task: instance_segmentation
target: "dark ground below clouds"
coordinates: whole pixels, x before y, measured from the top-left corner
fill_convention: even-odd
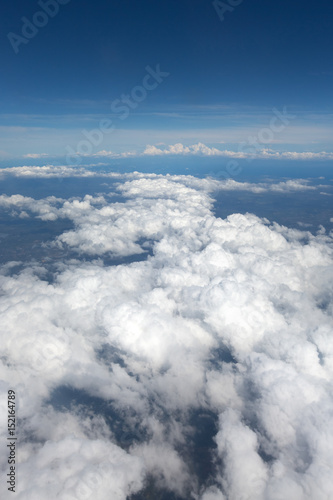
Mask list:
[[[305,191],[290,193],[254,193],[243,191],[231,191],[233,192],[222,191],[215,194],[214,212],[217,217],[225,218],[234,213],[252,213],[262,218],[266,218],[271,222],[277,222],[278,224],[297,229],[311,232],[315,235],[321,224],[328,232],[333,229],[333,223],[329,221],[333,216],[333,196],[320,195],[317,191]]]

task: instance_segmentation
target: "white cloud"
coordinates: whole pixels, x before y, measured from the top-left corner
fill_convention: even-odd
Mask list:
[[[216,184],[216,191],[247,191],[255,193],[276,192],[284,193],[288,193],[298,191],[316,190],[317,189],[314,185],[309,185],[309,181],[305,179],[292,179],[275,183],[274,182],[268,183],[259,182],[255,183],[243,182],[239,182],[232,179],[227,179]],[[223,177],[222,173],[218,173],[216,177]]]
[[[20,218],[30,217],[29,216],[26,211],[27,210],[35,214],[38,214],[37,217],[43,220],[48,221],[46,220],[52,221],[57,219],[58,217],[56,205],[58,205],[65,200],[63,200],[52,196],[40,200],[36,200],[30,197],[25,197],[21,195],[13,195],[9,196],[5,195],[0,195],[0,207],[7,209],[13,209],[15,210],[13,215],[15,215],[17,210],[20,210]]]
[[[52,244],[60,247],[67,246],[78,252],[93,255],[101,255],[110,252],[117,256],[126,256],[145,253],[151,246],[148,241],[159,240],[165,232],[176,228],[191,227],[199,220],[193,217],[193,211],[197,211],[200,216],[208,215],[214,201],[207,194],[216,191],[246,191],[256,193],[278,192],[285,193],[318,189],[305,180],[297,179],[274,183],[242,183],[230,179],[222,181],[210,178],[200,179],[191,176],[146,174],[135,172],[131,174],[110,174],[111,179],[124,179],[117,189],[128,201],[109,205],[104,197],[87,195],[82,199],[65,200],[53,197],[37,200],[19,195],[0,195],[0,206],[23,218],[33,215],[43,220],[53,221],[59,218],[67,218],[73,221],[75,228],[60,235]],[[41,172],[37,166],[36,176],[54,176],[51,166]],[[96,173],[84,170],[84,176],[95,175]],[[71,171],[64,170],[65,175],[72,175]],[[138,243],[141,239],[145,242],[145,247]],[[108,178],[109,174],[96,174]],[[25,169],[23,175],[27,175]]]
[[[228,500],[237,500],[241,498],[264,500],[266,486],[268,479],[268,468],[258,454],[259,445],[257,436],[255,432],[241,422],[241,415],[233,410],[227,410],[221,415],[220,422],[220,430],[216,437],[218,452],[224,462],[225,471],[222,480],[222,484],[228,493]]]
[[[303,160],[320,159],[329,160],[333,159],[333,153],[331,152],[322,151],[320,152],[284,152],[279,155],[282,158],[292,159]]]
[[[259,182],[253,183],[236,181],[230,177],[224,170],[216,173],[210,172],[213,177],[209,177],[205,179],[199,179],[193,176],[175,175],[167,175],[165,179],[171,182],[181,183],[189,187],[204,189],[205,191],[232,190],[258,192],[256,193],[272,191],[287,192],[303,190],[312,190],[325,187],[324,185],[316,186],[309,185],[309,180],[305,179],[291,179],[277,183],[271,182]],[[57,178],[94,177],[109,178],[113,180],[130,180],[151,179],[159,179],[161,183],[163,176],[158,174],[142,174],[138,172],[123,174],[115,172],[93,171],[88,168],[80,167],[45,165],[47,166],[28,166],[4,168],[0,170],[0,175],[28,178]],[[153,186],[152,181],[149,186]],[[155,190],[151,187],[152,192]]]
[[[266,148],[256,149],[248,144],[242,145],[237,151],[227,150],[221,150],[214,147],[210,147],[200,142],[196,144],[188,146],[186,146],[180,143],[174,144],[162,149],[149,144],[141,155],[147,156],[178,155],[222,156],[238,159],[250,158],[275,159],[287,159],[302,160],[321,159],[328,160],[333,159],[333,153],[324,151],[320,152],[281,152]]]
[[[52,177],[89,177],[96,176],[96,173],[88,170],[81,167],[59,166],[51,165],[47,165],[43,166],[30,166],[12,167],[4,168],[0,170],[0,175],[8,175],[18,177],[37,177],[41,178]],[[115,177],[118,174],[114,174]],[[113,174],[108,174],[111,176]]]
[[[36,159],[45,157],[50,156],[46,153],[31,153],[23,155],[23,158],[27,158]]]
[[[176,143],[178,144],[171,145],[164,149],[157,148],[157,147],[152,145],[148,145],[142,154],[147,156],[170,155],[198,155],[211,156],[222,155],[230,152],[224,152],[219,150],[215,148],[211,148],[202,143],[198,143],[194,145],[190,146],[185,146],[180,143]]]
[[[131,493],[135,493],[142,488],[144,472],[143,463],[139,458],[131,456],[115,445],[101,440],[85,439],[79,439],[73,436],[68,435],[61,440],[45,442],[42,446],[29,447],[23,445],[21,452],[24,458],[20,465],[19,478],[19,492],[16,496],[20,499],[42,500],[46,498],[66,500],[80,500],[86,498],[113,498],[119,500],[126,500]]]
[[[314,235],[274,224],[250,214],[234,214],[223,220],[213,215],[211,193],[218,189],[242,189],[242,183],[192,177],[133,173],[120,178],[118,189],[126,201],[110,204],[101,196],[67,200],[52,198],[36,200],[18,195],[0,197],[3,208],[31,213],[50,221],[49,216],[70,218],[76,227],[57,239],[96,258],[107,251],[122,256],[143,252],[148,241],[153,253],[145,261],[107,267],[100,261],[62,263],[51,284],[40,279],[32,266],[19,273],[8,275],[10,265],[1,276],[0,316],[4,332],[0,369],[2,406],[9,388],[16,390],[20,413],[19,470],[19,500],[58,498],[65,500],[124,498],[143,488],[147,478],[187,499],[192,494],[203,500],[227,500],[328,499],[333,487],[331,468],[333,457],[333,405],[332,396],[333,364],[333,237],[321,233]],[[199,452],[196,438],[201,429],[192,423],[197,411],[215,415],[217,427],[210,430],[218,448],[210,448],[211,478],[200,485],[194,463]],[[304,180],[259,185],[262,190],[290,191],[311,188]],[[72,391],[68,403],[60,397],[65,386]],[[0,450],[2,469],[7,467],[6,451]],[[7,432],[5,420],[0,421],[3,443]]]
[[[333,151],[290,151],[276,150],[266,147],[260,142],[254,146],[250,144],[245,136],[241,142],[239,136],[228,141],[222,141],[221,136],[210,139],[216,144],[223,144],[227,142],[230,144],[240,144],[234,149],[220,149],[214,146],[208,145],[200,141],[193,144],[188,144],[189,139],[182,137],[182,140],[186,140],[187,144],[180,142],[167,145],[157,141],[153,144],[146,145],[143,151],[139,148],[129,151],[114,151],[105,149],[89,154],[81,154],[77,153],[77,155],[83,158],[104,158],[113,159],[130,158],[152,156],[193,156],[216,157],[222,157],[234,159],[250,159],[304,160],[333,160]],[[21,156],[25,159],[38,159],[47,158],[51,154],[43,153],[29,153]],[[205,140],[207,134],[202,133],[203,140]],[[74,164],[73,169],[77,169]],[[2,154],[5,158],[5,153]]]
[[[214,156],[227,156],[241,158],[246,158],[246,154],[240,152],[236,152],[225,150],[220,150],[213,147],[209,147],[204,144],[199,142],[199,143],[189,146],[184,146],[183,144],[179,143],[173,145],[169,145],[167,148],[161,149],[156,147],[152,145],[148,145],[142,154],[148,156],[173,155],[191,155]]]

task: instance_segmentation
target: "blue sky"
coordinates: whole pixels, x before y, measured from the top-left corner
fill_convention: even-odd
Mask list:
[[[103,0],[80,2],[72,0],[29,2],[14,0],[1,6],[1,34],[3,42],[0,51],[4,76],[1,80],[0,148],[3,157],[39,153],[63,156],[68,146],[75,150],[82,137],[82,131],[98,128],[103,119],[113,120],[114,133],[105,135],[102,142],[92,150],[130,151],[143,150],[147,144],[193,144],[199,142],[234,150],[251,135],[255,135],[270,123],[274,108],[280,110],[286,107],[295,117],[285,130],[263,145],[281,151],[333,151],[332,136],[333,108],[332,98],[333,66],[332,56],[333,40],[333,4],[328,1],[299,1],[229,0],[229,9],[219,15],[212,1],[187,0],[157,1],[150,0],[134,1],[120,0],[111,2]],[[169,75],[130,109],[126,119],[120,119],[120,113],[111,110],[111,104],[141,85],[147,73],[147,66],[155,70],[158,64],[161,72]],[[53,16],[35,14],[43,10],[41,4],[55,12]],[[27,28],[27,20],[34,26],[39,23],[44,26]]]

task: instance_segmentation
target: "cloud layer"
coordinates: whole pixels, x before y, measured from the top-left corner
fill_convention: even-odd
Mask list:
[[[249,159],[253,158],[270,159],[310,160],[313,159],[323,159],[328,160],[333,159],[333,153],[324,151],[320,152],[283,152],[275,151],[272,149],[263,147],[263,145],[258,145],[255,147],[249,143],[244,143],[240,145],[237,151],[229,150],[223,150],[213,147],[206,146],[205,144],[199,142],[197,144],[186,146],[181,143],[174,144],[164,148],[159,148],[153,145],[148,145],[145,149],[142,155],[152,156],[171,155],[179,155],[220,156],[238,159]]]
[[[104,149],[90,154],[76,153],[73,149],[73,154],[68,159],[68,163],[73,165],[74,167],[80,164],[81,159],[87,157],[101,159],[105,158],[114,159],[142,157],[167,156],[182,156],[223,157],[233,159],[265,159],[269,160],[273,159],[284,160],[333,160],[333,151],[284,151],[271,149],[267,143],[259,141],[253,142],[254,138],[250,136],[249,140],[239,143],[236,149],[222,149],[199,142],[191,144],[176,143],[162,146],[151,144],[146,145],[143,150],[136,150],[117,152]],[[30,153],[22,155],[23,159],[41,159],[54,156],[44,153]],[[239,139],[232,141],[238,143]],[[56,155],[58,158],[62,155]],[[4,158],[7,155],[3,154]]]
[[[21,500],[125,499],[151,485],[173,492],[179,498],[206,500],[330,500],[333,487],[331,468],[333,457],[333,412],[332,389],[333,365],[333,243],[331,235],[313,235],[278,225],[249,214],[233,214],[225,220],[214,217],[212,193],[219,188],[242,189],[235,182],[180,176],[145,175],[136,173],[119,180],[118,189],[125,201],[112,204],[103,196],[69,200],[50,198],[35,200],[18,195],[0,197],[2,206],[46,221],[65,216],[74,221],[75,229],[59,236],[54,245],[68,245],[97,259],[91,263],[78,260],[61,263],[51,283],[42,279],[40,267],[29,266],[21,273],[8,275],[6,267],[0,278],[1,290],[0,305],[1,323],[6,334],[2,345],[0,399],[4,415],[7,389],[15,389],[19,408],[19,474],[17,498]],[[149,247],[151,255],[144,261],[107,267],[97,258],[106,252],[122,257],[145,252]],[[261,186],[257,189],[286,190],[311,188],[303,181]],[[210,463],[205,474],[198,473],[205,468],[201,462],[205,449]],[[0,456],[3,472],[7,467],[6,450],[2,447]],[[1,419],[2,442],[6,441],[6,421]],[[203,428],[208,432],[203,445],[198,438]]]

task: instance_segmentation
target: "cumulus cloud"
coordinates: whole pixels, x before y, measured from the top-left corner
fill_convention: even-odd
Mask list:
[[[174,144],[163,148],[159,148],[153,145],[147,145],[142,155],[147,156],[177,155],[222,156],[238,159],[251,158],[276,159],[287,159],[302,160],[321,159],[328,160],[333,159],[333,153],[324,151],[320,152],[281,152],[266,148],[255,148],[249,144],[242,144],[240,148],[236,151],[230,150],[221,150],[214,147],[210,147],[200,142],[197,144],[186,146],[181,143]]]
[[[238,182],[231,179],[224,181],[209,178],[201,179],[190,176],[165,176],[154,174],[145,175],[137,173],[121,175],[123,182],[118,184],[117,189],[127,201],[109,205],[104,197],[87,195],[82,199],[63,200],[52,196],[39,200],[19,195],[0,195],[0,206],[23,218],[33,215],[42,220],[54,221],[58,218],[67,218],[74,222],[76,228],[60,235],[53,244],[60,247],[67,246],[81,253],[93,255],[101,255],[110,252],[116,256],[127,256],[147,252],[151,246],[149,242],[160,239],[170,224],[172,229],[192,226],[198,220],[193,218],[192,214],[195,210],[202,216],[211,209],[213,201],[208,194],[217,191],[246,191],[256,193],[274,192],[287,193],[298,191],[316,190],[307,180],[298,179],[275,183],[258,183]]]
[[[211,156],[222,155],[227,152],[220,151],[216,148],[209,147],[202,143],[198,143],[194,145],[189,146],[185,146],[180,143],[176,143],[178,144],[168,146],[167,148],[161,149],[156,147],[152,145],[148,145],[142,154],[148,156],[171,155],[198,155]]]
[[[162,195],[164,197],[170,195],[168,188],[179,189],[179,185],[188,188],[207,192],[228,191],[246,191],[254,193],[264,193],[271,192],[288,193],[322,189],[331,187],[324,185],[312,185],[309,179],[290,179],[278,182],[240,182],[233,179],[224,171],[214,172],[208,173],[206,178],[202,179],[187,175],[169,175],[165,176],[158,174],[144,174],[137,172],[123,174],[116,172],[107,172],[99,170],[89,170],[89,168],[79,167],[45,165],[47,166],[28,166],[4,168],[0,170],[0,176],[4,177],[41,178],[86,178],[95,177],[108,179],[112,181],[131,182],[131,190],[135,195],[135,185],[139,186],[137,192],[141,194],[145,180],[149,179],[149,188],[157,199],[160,195],[160,188],[163,184],[168,187]],[[10,201],[4,194],[0,199],[1,206],[19,205],[18,199],[23,200],[22,195],[16,195],[12,196]],[[124,187],[119,186],[119,191],[126,191],[126,183]],[[159,190],[155,192],[157,181],[159,182]],[[320,192],[320,194],[330,195],[330,193]],[[15,198],[15,196],[21,196],[21,198]],[[51,200],[49,197],[46,202]],[[146,197],[147,191],[144,192]],[[90,197],[90,201],[94,200]]]
[[[218,452],[224,459],[225,471],[221,480],[224,486],[224,490],[228,492],[228,499],[233,500],[237,500],[245,496],[248,498],[265,499],[264,495],[268,477],[268,468],[258,454],[259,443],[256,433],[242,422],[240,414],[237,414],[234,410],[228,409],[220,417],[220,430],[216,437]]]
[[[62,500],[73,500],[93,497],[96,490],[99,498],[106,498],[111,497],[118,500],[126,500],[130,494],[134,493],[141,489],[143,484],[144,470],[143,461],[136,457],[131,456],[114,444],[100,440],[82,439],[68,435],[61,440],[45,442],[42,446],[30,447],[22,446],[22,453],[25,459],[20,467],[20,493],[16,495],[18,499],[44,500],[48,498],[58,498]],[[38,471],[38,483],[36,475],[35,471]],[[31,478],[36,480],[32,483]]]
[[[96,176],[96,172],[90,171],[87,169],[80,167],[61,166],[49,165],[43,166],[28,166],[12,167],[4,168],[0,170],[0,176],[10,176],[27,178],[30,177],[41,178],[66,177],[91,177]],[[108,176],[117,176],[117,174],[108,174]],[[100,176],[104,176],[101,173]]]
[[[109,150],[101,150],[94,153],[87,154],[77,153],[80,157],[117,159],[126,158],[153,156],[193,156],[216,157],[222,157],[236,159],[274,159],[305,160],[333,160],[333,152],[327,151],[278,151],[265,147],[259,141],[254,147],[252,143],[245,142],[240,144],[236,150],[228,149],[220,149],[216,147],[199,142],[191,145],[186,145],[179,143],[166,145],[156,144],[148,144],[142,152],[138,151],[128,151],[116,152]],[[23,158],[32,159],[38,159],[47,158],[49,155],[45,153],[30,153],[23,155]]]
[[[38,200],[20,195],[13,195],[9,196],[5,195],[0,195],[0,207],[7,209],[14,209],[13,215],[19,213],[19,217],[29,217],[26,211],[27,209],[34,214],[37,214],[37,217],[45,221],[50,220],[48,221],[56,220],[58,217],[56,206],[64,200],[51,196],[44,199]]]
[[[16,274],[7,267],[1,275],[0,316],[6,335],[2,344],[0,402],[4,405],[7,389],[15,389],[20,412],[18,499],[23,500],[51,498],[65,500],[129,498],[140,490],[152,495],[159,488],[171,491],[180,498],[196,498],[202,500],[228,500],[329,499],[332,491],[333,429],[332,381],[333,377],[333,237],[322,233],[315,235],[275,224],[251,214],[234,214],[223,220],[214,216],[212,193],[225,182],[212,179],[133,173],[118,179],[123,202],[109,203],[105,195],[65,200],[51,198],[36,200],[18,195],[1,197],[2,207],[33,213],[47,221],[49,216],[71,218],[76,228],[59,236],[55,244],[66,244],[97,259],[91,262],[76,260],[62,263],[50,282],[40,278],[33,265]],[[107,267],[97,258],[106,251],[117,257],[142,253],[149,247],[150,253],[146,260]],[[311,187],[303,180],[275,184],[274,190],[292,190]],[[7,451],[2,448],[0,458],[4,472],[7,466]],[[6,442],[6,421],[0,420],[2,442]]]

